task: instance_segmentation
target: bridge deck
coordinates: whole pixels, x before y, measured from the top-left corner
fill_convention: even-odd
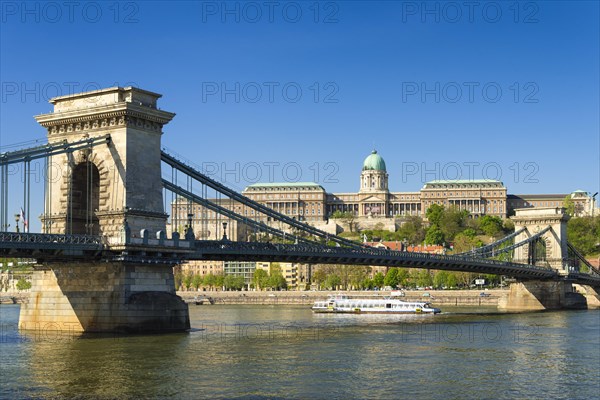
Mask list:
[[[67,235],[0,232],[0,256],[9,257],[36,258],[40,261],[89,259],[106,260],[128,260],[175,264],[185,260],[262,261],[271,261],[305,263],[367,265],[413,268],[418,268],[505,275],[521,279],[565,279],[584,284],[600,287],[600,277],[574,271],[565,277],[559,275],[557,271],[549,268],[460,255],[436,255],[421,253],[402,252],[372,248],[357,248],[331,247],[319,245],[221,241],[166,241],[162,243],[146,243],[139,239],[127,242],[88,235]]]

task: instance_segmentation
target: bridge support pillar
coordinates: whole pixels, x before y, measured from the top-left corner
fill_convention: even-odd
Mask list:
[[[600,290],[588,285],[584,285],[574,284],[574,289],[577,293],[581,293],[585,297],[587,301],[587,305],[589,309],[600,309]]]
[[[188,306],[175,292],[173,271],[170,265],[153,265],[125,262],[68,262],[47,264],[36,267],[32,279],[32,286],[29,301],[20,308],[19,329],[30,330],[84,332],[162,332],[183,331],[190,328]]]
[[[511,283],[508,294],[499,301],[498,308],[507,311],[530,311],[560,309],[586,309],[587,305],[586,298],[573,290],[573,285],[567,281],[524,281],[526,282]]]

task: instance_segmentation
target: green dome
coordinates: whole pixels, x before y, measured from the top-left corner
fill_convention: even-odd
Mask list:
[[[376,150],[371,151],[373,152],[364,160],[362,171],[371,170],[382,171],[386,172],[386,166],[384,161],[382,157],[378,155]]]

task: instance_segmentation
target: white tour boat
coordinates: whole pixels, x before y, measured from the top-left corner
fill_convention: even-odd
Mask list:
[[[313,312],[318,313],[362,313],[385,314],[408,313],[419,313],[436,314],[441,312],[441,310],[432,306],[429,302],[413,301],[405,301],[397,299],[387,298],[367,299],[369,298],[351,298],[346,295],[331,296],[325,301],[316,301],[312,308]]]

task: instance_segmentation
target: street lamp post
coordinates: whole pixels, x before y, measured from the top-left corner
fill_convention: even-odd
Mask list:
[[[51,227],[54,222],[55,221],[47,220],[45,222],[45,233],[50,234],[48,233],[52,233],[51,231]]]
[[[223,235],[222,239],[223,241],[227,241],[228,240],[227,235],[227,222],[224,222],[222,223],[223,227]]]
[[[19,228],[20,214],[15,214],[15,219],[16,225],[15,230],[16,228],[16,233],[19,233]]]

